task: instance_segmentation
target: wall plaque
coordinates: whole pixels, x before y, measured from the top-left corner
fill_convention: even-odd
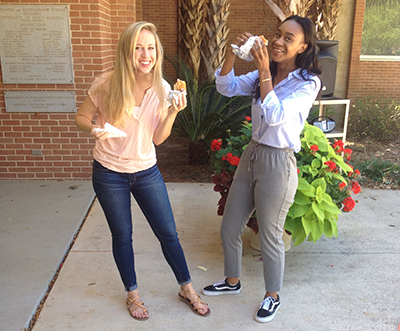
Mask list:
[[[6,112],[76,112],[75,92],[57,91],[5,91],[4,93],[6,108]]]
[[[69,7],[65,5],[0,5],[0,50],[3,84],[74,84],[69,14]]]

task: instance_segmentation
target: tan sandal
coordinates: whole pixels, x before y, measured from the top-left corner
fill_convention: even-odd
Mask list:
[[[131,316],[135,319],[141,321],[147,320],[149,317],[150,316],[141,318],[133,315],[133,313],[137,308],[141,308],[143,309],[143,313],[145,313],[149,310],[148,309],[144,307],[143,302],[136,302],[135,300],[139,298],[141,296],[139,295],[134,298],[133,299],[128,297],[127,300],[128,310]],[[135,308],[131,309],[133,305],[134,307]]]
[[[184,296],[179,293],[179,298],[188,305],[195,314],[199,315],[204,317],[209,316],[210,312],[210,307],[209,309],[208,304],[200,300],[200,296],[196,293],[194,292],[190,292],[182,290],[184,292]],[[194,304],[196,303],[202,304],[206,304],[208,309],[206,313],[202,314],[197,310],[203,309],[204,308],[198,307],[197,308]],[[192,301],[188,298],[187,299],[187,295],[196,295],[197,297],[197,299]]]

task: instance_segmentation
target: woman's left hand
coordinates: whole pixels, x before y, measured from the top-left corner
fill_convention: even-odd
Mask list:
[[[177,99],[177,103],[174,99],[172,102],[172,104],[168,111],[171,115],[174,114],[176,114],[183,110],[187,106],[187,102],[186,93],[180,93],[180,94]],[[180,92],[184,92],[183,90]]]
[[[187,105],[186,93],[180,93],[177,102],[174,100],[172,100],[172,105],[168,108],[167,112],[163,111],[161,115],[161,120],[159,125],[154,132],[153,141],[155,145],[158,145],[165,141],[169,136],[171,132],[174,122],[178,113],[184,109]]]
[[[269,72],[270,67],[270,63],[267,45],[260,40],[261,39],[256,39],[252,48],[250,52],[254,59],[255,64],[258,70],[261,71],[268,70]]]

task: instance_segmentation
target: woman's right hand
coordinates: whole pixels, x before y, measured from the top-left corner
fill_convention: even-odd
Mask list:
[[[108,138],[109,134],[109,132],[102,130],[95,130],[98,129],[104,129],[97,125],[94,125],[91,130],[91,134],[94,139],[99,140],[104,140]]]
[[[233,52],[231,47],[230,46],[230,51],[227,51],[226,54],[225,60],[222,67],[220,72],[220,76],[224,76],[228,74],[232,69],[235,61],[236,56]],[[252,34],[247,32],[243,32],[237,37],[236,38],[236,45],[239,47],[245,44],[247,41],[252,35]]]
[[[236,45],[239,47],[243,45],[247,42],[249,38],[253,36],[252,34],[247,32],[243,32],[237,37],[236,38]]]

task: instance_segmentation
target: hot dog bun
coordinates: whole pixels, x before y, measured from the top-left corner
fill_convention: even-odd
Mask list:
[[[262,35],[258,37],[266,44],[267,46],[268,44],[268,40]]]
[[[174,90],[179,90],[179,91],[183,90],[186,91],[186,82],[182,80],[178,79],[177,79],[176,83],[174,85]]]

